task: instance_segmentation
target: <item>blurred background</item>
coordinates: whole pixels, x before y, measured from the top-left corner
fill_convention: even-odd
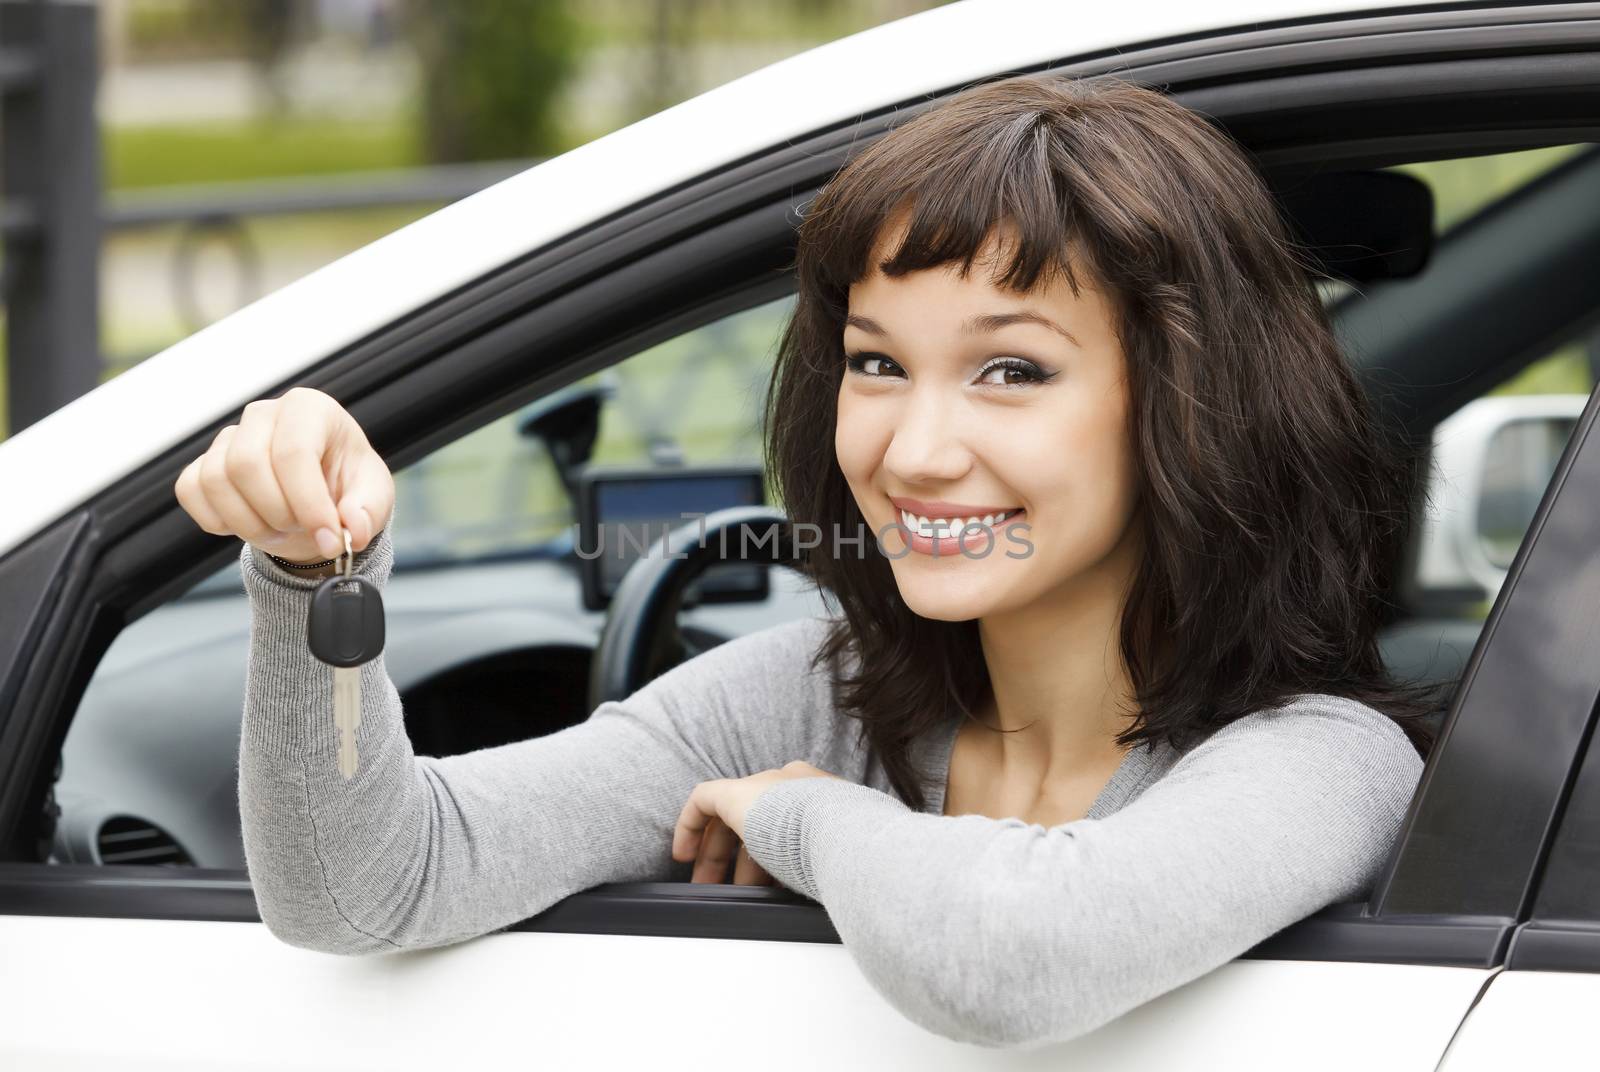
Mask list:
[[[770,63],[839,37],[937,5],[931,0],[483,0],[0,0],[0,414],[0,439],[233,310],[432,210],[536,163]],[[1404,166],[1434,189],[1439,234],[1582,147],[1566,147]],[[1498,392],[1588,392],[1596,347],[1571,343]],[[781,303],[751,321],[750,339],[768,339],[787,308]],[[749,356],[751,340],[728,340]]]
[[[481,0],[0,0],[0,321],[0,439],[244,304],[476,189],[779,59],[938,4],[931,0]],[[12,369],[7,351],[28,355]]]

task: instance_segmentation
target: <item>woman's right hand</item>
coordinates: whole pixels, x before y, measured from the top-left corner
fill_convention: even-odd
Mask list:
[[[387,523],[396,498],[393,477],[383,459],[372,449],[359,425],[335,399],[320,390],[296,386],[279,398],[254,401],[245,406],[239,423],[222,428],[206,452],[185,466],[174,487],[179,503],[206,533],[237,536],[253,546],[293,562],[308,563],[332,558],[344,551],[341,527],[350,531],[353,551],[362,551]]]

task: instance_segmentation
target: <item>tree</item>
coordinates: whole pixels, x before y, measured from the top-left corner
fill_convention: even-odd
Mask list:
[[[408,0],[406,11],[407,30],[422,63],[421,110],[425,151],[432,162],[445,162],[552,155],[564,150],[562,125],[556,110],[560,92],[578,64],[579,25],[568,0]]]

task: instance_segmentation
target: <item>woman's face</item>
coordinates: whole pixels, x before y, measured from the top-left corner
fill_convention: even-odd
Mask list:
[[[997,248],[992,239],[965,280],[955,264],[891,279],[877,272],[851,287],[843,345],[848,360],[837,398],[836,455],[863,516],[892,564],[899,591],[912,611],[930,619],[961,621],[1018,609],[1044,598],[1070,595],[1092,579],[1123,581],[1128,571],[1126,538],[1136,500],[1135,463],[1126,425],[1129,405],[1124,359],[1108,301],[1080,271],[1077,296],[1064,279],[1054,278],[1021,297],[988,282]],[[938,518],[954,519],[980,518],[964,539],[939,537]],[[906,522],[901,506],[933,523],[933,538],[888,527]],[[878,264],[899,237],[887,227],[868,263]],[[1038,320],[1011,320],[1019,314],[1033,314],[1059,325],[1061,332]],[[997,510],[1021,511],[1014,521],[992,516]]]

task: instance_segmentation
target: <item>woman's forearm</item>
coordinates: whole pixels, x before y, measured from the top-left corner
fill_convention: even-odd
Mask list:
[[[802,671],[817,634],[805,619],[730,640],[557,732],[452,756],[415,756],[405,727],[401,699],[385,668],[388,652],[362,667],[359,769],[348,783],[337,769],[331,669],[314,658],[306,646],[305,615],[318,582],[258,561],[247,547],[240,562],[251,603],[251,635],[239,773],[239,798],[246,859],[263,919],[275,935],[292,944],[334,953],[359,954],[436,946],[486,934],[536,914],[572,893],[608,882],[671,879],[677,866],[671,857],[671,830],[695,785],[736,772],[749,763],[763,766],[795,747],[791,729],[826,728],[794,719],[793,704],[823,707],[827,683]],[[357,557],[357,572],[384,589],[393,553],[386,534]],[[469,721],[479,714],[465,695],[450,717]],[[539,681],[531,680],[530,703],[539,703]],[[529,725],[548,722],[532,711]]]
[[[1229,961],[1266,937],[1327,904],[1365,894],[1396,836],[1423,764],[1399,727],[1379,713],[1335,697],[1305,697],[1279,711],[1246,716],[1199,744],[1136,801],[1104,819],[1082,819],[1049,829],[1017,819],[919,814],[881,792],[839,780],[815,778],[777,783],[757,798],[744,818],[745,844],[752,857],[777,879],[821,901],[859,968],[894,1007],[928,1029],[957,1041],[1022,1049],[1069,1040]]]

